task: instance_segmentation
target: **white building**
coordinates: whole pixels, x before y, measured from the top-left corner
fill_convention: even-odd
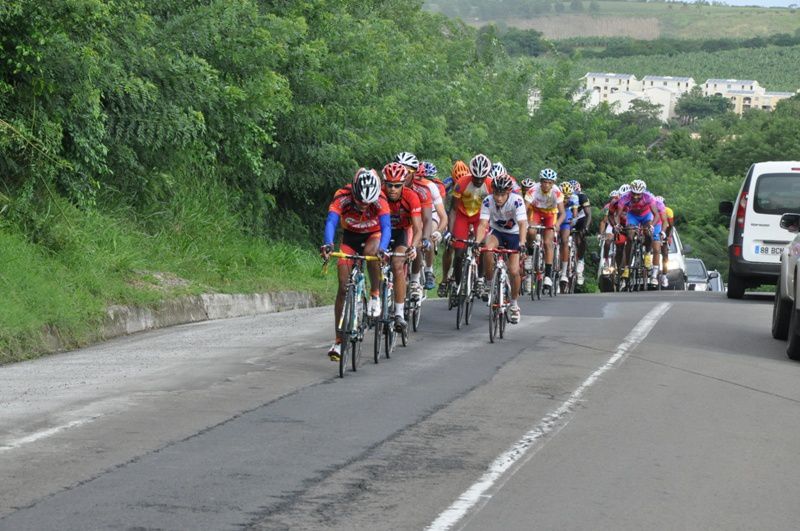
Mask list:
[[[689,92],[696,84],[693,78],[689,77],[658,76],[646,75],[642,81],[642,90],[652,88],[659,87],[669,89],[676,93],[681,94]]]
[[[608,101],[609,95],[621,91],[635,91],[641,89],[641,84],[634,75],[627,74],[605,73],[595,73],[591,72],[584,75],[586,91],[595,91],[599,96],[600,101]]]
[[[764,90],[757,81],[753,80],[721,79],[707,79],[702,86],[704,96],[711,96],[715,95],[724,96],[731,91],[753,91]]]

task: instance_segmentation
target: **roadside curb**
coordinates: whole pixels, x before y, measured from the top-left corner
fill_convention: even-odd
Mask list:
[[[316,301],[310,292],[277,292],[257,294],[206,294],[195,296],[187,296],[165,301],[153,308],[130,306],[112,306],[107,309],[106,316],[99,334],[99,339],[104,340],[143,331],[202,321],[239,317],[279,312],[316,306]]]

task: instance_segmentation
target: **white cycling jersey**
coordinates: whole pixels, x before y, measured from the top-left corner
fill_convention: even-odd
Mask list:
[[[492,195],[487,196],[483,201],[480,213],[480,220],[489,220],[489,225],[491,229],[510,234],[519,234],[519,226],[518,222],[527,220],[527,214],[523,198],[519,194],[510,193],[508,199],[505,204],[501,206],[497,206]]]

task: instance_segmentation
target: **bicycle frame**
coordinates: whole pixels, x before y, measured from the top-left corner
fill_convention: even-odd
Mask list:
[[[488,304],[489,310],[489,328],[490,342],[494,342],[495,336],[499,334],[500,339],[504,337],[505,325],[508,320],[508,310],[510,306],[511,290],[511,286],[505,256],[513,254],[519,254],[519,250],[513,250],[498,248],[489,249],[484,247],[479,249],[482,252],[489,252],[494,254],[496,261],[494,275],[492,281],[492,287],[490,291]]]

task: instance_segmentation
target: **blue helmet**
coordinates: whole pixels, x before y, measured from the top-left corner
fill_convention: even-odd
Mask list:
[[[442,181],[445,187],[446,193],[450,193],[453,189],[455,185],[454,179],[451,177],[447,177]]]
[[[423,161],[422,164],[424,168],[425,173],[424,177],[435,177],[438,172],[437,167],[432,162],[428,161]]]
[[[554,169],[546,168],[541,171],[539,175],[541,180],[556,181],[557,179],[557,173]]]
[[[576,180],[575,181],[574,179],[569,181],[570,185],[571,185],[574,192],[575,193],[580,193],[581,191],[581,187],[580,183]]]

